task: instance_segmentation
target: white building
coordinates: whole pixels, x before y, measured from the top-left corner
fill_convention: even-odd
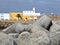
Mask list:
[[[35,10],[35,9],[34,7],[32,11],[23,11],[23,15],[28,16],[40,16],[40,13],[36,13]]]
[[[0,20],[4,19],[2,20],[8,19],[9,21],[10,17],[9,13],[0,13]]]

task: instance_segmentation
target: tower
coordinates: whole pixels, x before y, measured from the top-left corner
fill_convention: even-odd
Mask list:
[[[33,8],[33,12],[35,13],[35,8]]]

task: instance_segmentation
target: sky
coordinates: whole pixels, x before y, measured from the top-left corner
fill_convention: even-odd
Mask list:
[[[36,8],[36,12],[48,14],[52,13],[59,14],[60,14],[60,0],[0,0],[0,13],[6,13],[13,12],[17,12],[18,11],[19,12],[25,10],[32,10],[33,6],[34,7]]]

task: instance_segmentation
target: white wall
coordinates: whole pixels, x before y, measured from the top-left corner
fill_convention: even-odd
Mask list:
[[[28,16],[28,15],[31,16],[40,16],[42,14],[38,13],[35,12],[35,8],[34,7],[32,11],[23,11],[23,15]]]
[[[28,16],[28,15],[31,16],[40,16],[40,13],[36,13],[32,11],[23,11],[23,15]]]
[[[0,13],[0,20],[1,20],[1,16],[4,16],[2,18],[4,19],[8,19],[9,21],[10,17],[9,13]]]

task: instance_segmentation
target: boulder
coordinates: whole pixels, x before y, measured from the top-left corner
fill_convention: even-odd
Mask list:
[[[18,45],[30,45],[30,41],[29,43],[30,37],[29,39],[30,33],[28,32],[22,32],[19,36],[16,42],[17,42]]]
[[[11,37],[6,34],[2,32],[0,32],[0,45],[12,45],[16,44],[12,37]]]
[[[50,32],[50,43],[51,41],[50,45],[60,45],[60,32],[54,33],[56,32]]]
[[[49,33],[48,35],[49,32],[46,30],[45,31],[39,28],[40,29],[37,28],[36,30],[36,27],[34,33],[32,30],[32,33],[26,32],[22,32],[18,38],[17,40],[17,44],[20,45],[18,44],[23,45],[50,45]],[[35,33],[35,31],[36,31],[36,32]]]
[[[60,45],[60,25],[59,25],[55,23],[51,26],[50,31],[50,35],[51,45]]]
[[[40,26],[34,26],[31,31],[32,31],[31,35],[30,36],[31,40],[30,38],[31,45],[49,45],[50,43],[49,35],[49,31],[48,31],[42,27]],[[31,43],[31,41],[32,41],[32,42]]]
[[[50,40],[48,35],[45,31],[41,30],[39,31],[38,31],[34,33],[33,32],[30,36],[30,44],[33,45],[50,45]]]
[[[59,25],[55,23],[56,24],[54,24],[51,26],[49,31],[52,32],[59,32],[60,30],[60,25]]]
[[[18,39],[19,34],[20,33],[9,33],[8,35],[16,39],[17,37]]]
[[[32,24],[27,24],[29,25],[24,25],[25,27],[25,31],[27,31],[31,33]]]
[[[9,33],[15,33],[15,29],[13,28],[15,28],[14,24],[10,26],[5,29],[1,30],[4,32],[8,34]]]
[[[52,20],[47,16],[45,15],[43,16],[34,23],[33,24],[32,26],[41,26],[46,29],[49,30],[51,25],[52,25]]]
[[[45,31],[48,35],[49,33],[49,31],[44,28],[40,26],[34,26],[33,28],[32,26],[31,32],[33,33],[43,30],[41,31]]]
[[[3,30],[3,32],[8,33],[6,34],[11,33],[22,33],[20,32],[24,31],[24,25],[19,22],[17,22],[12,25]]]
[[[15,31],[18,33],[22,33],[20,32],[24,31],[24,25],[19,22],[18,22],[16,23],[15,24]]]

